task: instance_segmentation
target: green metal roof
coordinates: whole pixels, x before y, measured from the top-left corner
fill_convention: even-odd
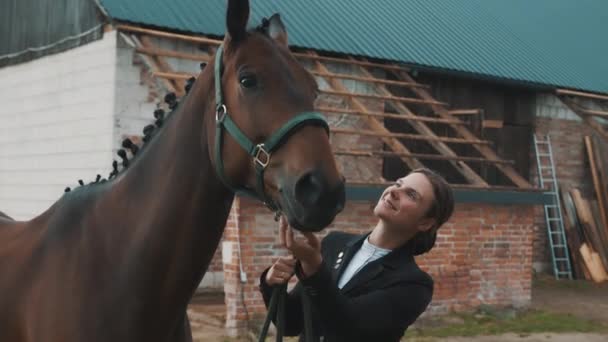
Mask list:
[[[384,0],[380,1],[360,0],[251,0],[251,26],[258,24],[261,18],[279,12],[287,26],[292,46],[391,60],[421,67],[473,74],[477,76],[542,85],[572,88],[604,93],[608,92],[608,0]],[[220,36],[224,35],[226,0],[98,0],[106,11],[114,19],[175,30]]]

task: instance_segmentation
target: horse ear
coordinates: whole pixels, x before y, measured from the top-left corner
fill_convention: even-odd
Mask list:
[[[276,13],[271,16],[269,20],[268,33],[271,38],[275,40],[279,43],[286,46],[288,45],[288,36],[285,25],[283,23],[278,13]]]
[[[249,15],[249,0],[228,0],[228,5],[226,21],[227,25],[228,35],[232,41],[238,41],[244,38],[246,34],[246,27]]]

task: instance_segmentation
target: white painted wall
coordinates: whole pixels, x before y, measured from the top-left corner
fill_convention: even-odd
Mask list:
[[[142,131],[145,126],[154,122],[154,118],[153,113],[156,108],[157,100],[149,97],[150,93],[150,84],[146,84],[144,74],[149,72],[137,58],[134,49],[125,42],[123,38],[119,36],[117,40],[116,59],[116,81],[114,89],[115,95],[115,101],[113,125],[114,131],[113,140],[114,152],[120,149],[122,141],[128,136],[139,136],[144,135]],[[113,158],[120,162],[120,158],[114,153]],[[165,92],[159,90],[159,95],[163,96]]]
[[[113,121],[116,74],[116,33],[106,33],[103,39],[69,51],[21,64],[0,69],[0,169],[0,210],[17,219],[30,219],[43,212],[61,196],[65,187],[76,185],[79,178],[91,182],[98,173],[105,175],[109,172],[112,148]]]

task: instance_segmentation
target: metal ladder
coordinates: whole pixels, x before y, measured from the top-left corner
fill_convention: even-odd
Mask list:
[[[561,204],[559,196],[559,189],[556,178],[555,169],[550,138],[547,134],[544,139],[538,138],[534,133],[534,140],[539,182],[541,188],[546,190],[545,194],[550,195],[553,203],[544,205],[545,220],[548,234],[551,252],[553,269],[556,279],[561,279],[563,278],[572,279],[572,273],[570,257],[565,232],[563,220]],[[548,188],[544,187],[548,184]]]

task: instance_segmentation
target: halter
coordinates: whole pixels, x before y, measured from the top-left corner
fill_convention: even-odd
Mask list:
[[[298,129],[307,124],[313,124],[323,126],[329,135],[329,127],[323,115],[317,112],[302,112],[292,118],[263,142],[255,144],[242,132],[231,118],[224,102],[222,90],[221,78],[223,66],[222,60],[223,48],[221,44],[216,53],[214,69],[216,99],[216,123],[215,146],[215,160],[216,172],[223,183],[235,194],[245,194],[261,200],[273,211],[278,213],[279,208],[264,191],[264,172],[271,160],[272,153],[277,150],[288,137]],[[256,190],[243,186],[239,187],[235,186],[227,179],[222,158],[223,134],[224,130],[234,138],[238,143],[252,158],[257,175]]]

